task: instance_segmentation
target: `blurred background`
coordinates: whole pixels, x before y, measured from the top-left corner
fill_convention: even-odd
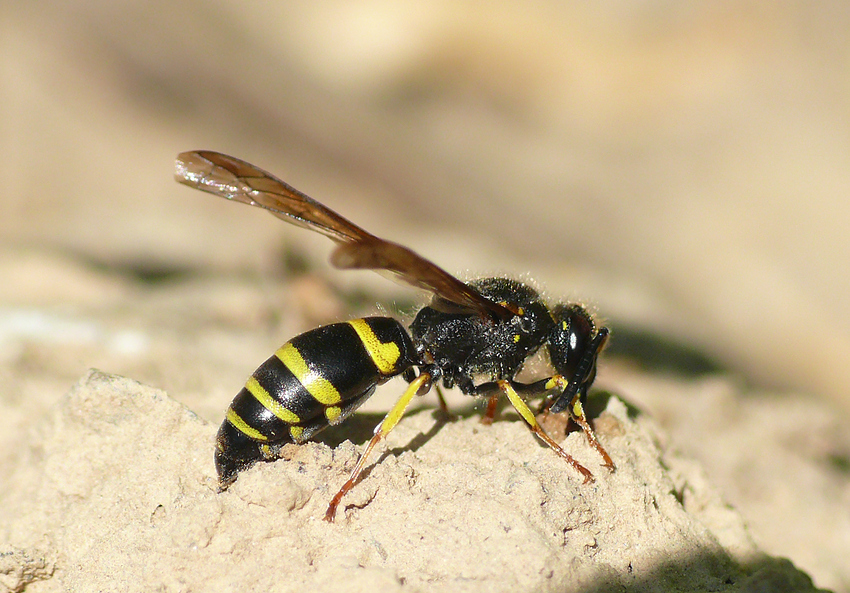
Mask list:
[[[91,366],[154,384],[216,424],[246,375],[288,338],[315,325],[381,310],[409,312],[425,297],[366,272],[338,272],[328,269],[329,241],[256,211],[179,186],[172,178],[178,152],[208,148],[240,157],[275,174],[380,236],[409,246],[462,278],[494,273],[533,281],[550,300],[580,300],[597,312],[613,329],[612,346],[596,382],[653,411],[677,441],[698,456],[729,499],[744,512],[768,552],[790,556],[824,585],[850,590],[844,559],[850,544],[846,411],[850,408],[850,232],[850,5],[839,2],[448,2],[280,2],[170,0],[145,2],[35,0],[0,4],[0,406],[7,429],[0,438],[0,469],[6,466],[50,406]],[[633,375],[653,362],[668,370],[688,368],[707,379],[689,385]],[[386,401],[368,403],[385,410],[398,392],[388,388]]]
[[[846,386],[850,381],[850,233],[850,123],[848,119],[850,9],[842,3],[678,2],[529,3],[479,2],[121,2],[8,2],[3,4],[2,38],[0,247],[8,260],[48,251],[95,265],[159,275],[200,268],[269,272],[285,243],[294,243],[321,263],[330,246],[268,218],[192,192],[172,182],[173,158],[182,150],[209,148],[239,156],[276,174],[381,236],[405,243],[463,277],[492,272],[532,278],[552,297],[586,300],[617,326],[666,336],[698,350],[756,384],[812,392],[850,407]],[[62,290],[60,277],[45,276],[35,291],[40,299]],[[3,297],[20,289],[23,279],[5,275]]]

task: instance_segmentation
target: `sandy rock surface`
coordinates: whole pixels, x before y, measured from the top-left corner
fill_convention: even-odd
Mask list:
[[[588,485],[534,437],[512,413],[484,427],[475,415],[448,422],[439,412],[420,407],[402,421],[365,477],[344,500],[335,525],[321,520],[328,501],[355,462],[357,451],[348,441],[333,449],[321,442],[286,448],[285,459],[250,469],[226,493],[218,493],[210,448],[216,428],[160,391],[122,377],[91,371],[58,403],[22,444],[23,453],[2,494],[2,584],[8,591],[232,591],[236,590],[437,591],[717,591],[814,590],[808,577],[788,562],[759,552],[739,514],[724,502],[699,465],[670,449],[655,423],[612,396],[596,422],[600,437],[619,467],[607,473],[580,433],[571,433],[564,446],[598,476]],[[374,418],[368,415],[348,428],[356,433]]]

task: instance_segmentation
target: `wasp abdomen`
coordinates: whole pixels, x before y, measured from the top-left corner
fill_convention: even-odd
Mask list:
[[[289,442],[302,443],[328,426],[342,422],[373,393],[377,385],[405,371],[417,362],[415,350],[407,333],[397,320],[385,317],[370,317],[321,327],[298,336],[286,343],[254,372],[232,402],[217,437],[216,466],[222,487],[229,485],[238,472],[258,460],[274,457],[280,445]]]

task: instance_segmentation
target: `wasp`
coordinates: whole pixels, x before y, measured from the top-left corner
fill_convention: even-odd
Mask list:
[[[589,426],[582,404],[596,376],[597,358],[609,338],[609,328],[598,327],[591,314],[579,304],[559,304],[549,309],[533,287],[508,278],[484,278],[465,283],[404,246],[377,237],[265,171],[236,158],[212,151],[191,151],[177,156],[175,178],[183,184],[224,198],[261,208],[288,222],[321,233],[337,243],[329,260],[338,269],[369,269],[391,273],[404,282],[432,293],[432,301],[418,312],[408,330],[393,317],[368,317],[324,326],[302,334],[285,343],[253,373],[231,403],[216,438],[215,463],[222,491],[228,487],[241,471],[258,461],[275,459],[285,443],[304,443],[325,428],[342,423],[387,380],[400,375],[410,384],[379,425],[348,478],[330,502],[324,519],[332,523],[341,500],[355,485],[371,452],[398,423],[414,396],[426,394],[433,386],[458,387],[464,394],[489,398],[482,422],[493,422],[499,397],[504,395],[536,435],[589,482],[594,475],[565,451],[543,429],[524,399],[543,396],[542,412],[568,412],[611,471],[615,465]],[[555,374],[530,384],[515,380],[527,358],[545,346]]]

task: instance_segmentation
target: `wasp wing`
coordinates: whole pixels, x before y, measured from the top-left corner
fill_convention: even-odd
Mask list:
[[[510,309],[487,299],[478,292],[433,263],[405,247],[376,237],[345,218],[265,171],[237,158],[211,151],[192,151],[178,154],[175,175],[176,180],[191,187],[231,200],[262,208],[286,221],[321,233],[340,244],[331,256],[331,264],[342,269],[370,269],[390,272],[406,283],[429,291],[441,298],[483,316],[506,320],[516,314]]]
[[[508,319],[516,315],[510,308],[486,299],[477,291],[434,264],[404,246],[379,239],[374,240],[341,245],[335,249],[331,256],[331,263],[336,267],[342,269],[368,269],[391,272],[394,276],[408,284],[431,292],[439,297],[438,301],[448,301],[456,306],[452,308],[433,304],[443,311],[456,313],[473,312],[489,318],[500,319]]]
[[[356,242],[372,236],[365,231],[316,201],[265,171],[239,159],[211,151],[183,152],[177,157],[175,175],[177,181],[186,185],[227,199],[262,208],[276,216],[291,223],[319,232],[338,242]]]

